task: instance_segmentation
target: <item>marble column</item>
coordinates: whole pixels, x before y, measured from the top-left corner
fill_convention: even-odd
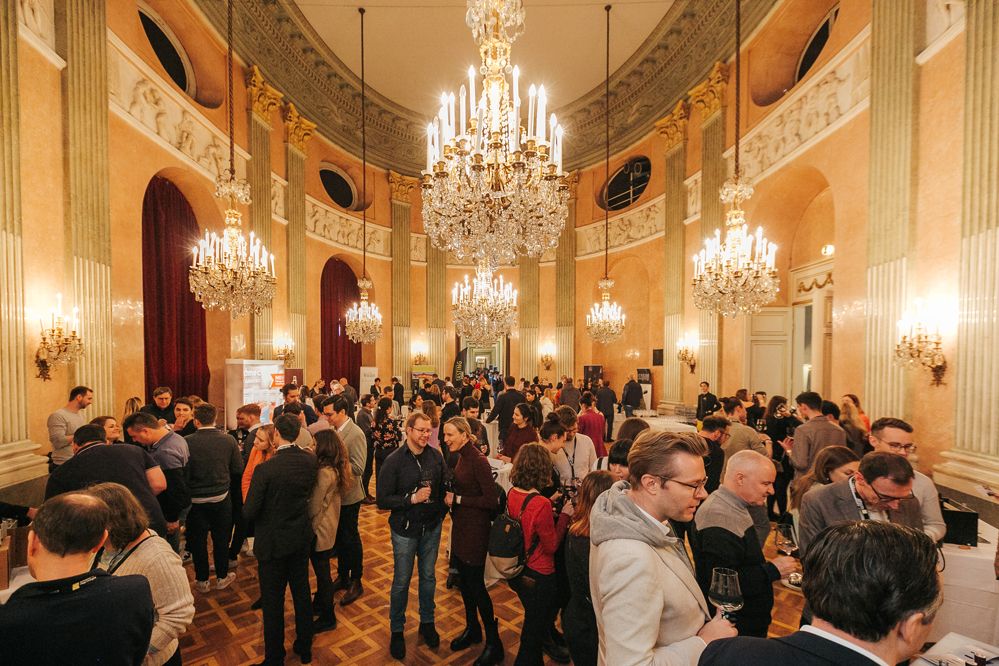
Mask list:
[[[996,142],[999,135],[999,88],[996,84],[999,66],[999,5],[991,0],[969,0],[966,4],[966,26],[963,183],[958,327],[956,345],[945,339],[943,343],[957,353],[944,381],[954,381],[956,389],[954,422],[956,446],[942,455],[947,461],[935,468],[934,478],[937,483],[960,490],[973,497],[980,497],[973,485],[999,486],[999,425],[993,416],[999,383],[999,349],[992,343],[999,334],[999,274],[994,267],[999,252],[999,147]]]
[[[555,382],[564,375],[574,378],[575,312],[576,284],[575,286],[576,224],[576,195],[579,176],[577,171],[568,176],[570,187],[570,195],[567,219],[556,250],[555,310],[556,324]]]
[[[864,406],[868,414],[905,417],[905,370],[895,364],[893,356],[897,335],[897,324],[905,309],[906,296],[908,239],[913,196],[913,152],[915,139],[917,66],[915,62],[918,14],[906,3],[898,3],[891,0],[874,0],[872,22],[870,127],[870,174],[869,179],[867,288],[866,292]]]
[[[727,177],[727,165],[723,154],[725,149],[725,119],[723,111],[728,68],[722,63],[716,63],[706,80],[690,91],[689,96],[692,107],[698,109],[702,115],[701,180],[701,210],[699,226],[700,236],[711,235],[715,229],[724,227],[724,208],[719,198],[719,192]],[[717,391],[721,364],[719,354],[721,330],[719,324],[720,315],[712,311],[700,310],[699,315],[699,350],[697,356],[697,369],[701,381],[706,381]]]
[[[672,112],[656,124],[656,130],[665,142],[664,172],[665,176],[664,225],[664,330],[663,349],[664,381],[663,402],[682,403],[682,373],[686,367],[676,359],[677,343],[683,336],[684,303],[687,286],[684,281],[685,256],[684,247],[686,204],[685,172],[686,168],[686,132],[690,106],[682,99],[674,108]]]
[[[29,440],[27,412],[28,351],[25,344],[24,303],[24,282],[20,193],[21,183],[20,172],[17,33],[17,18],[15,4],[6,2],[0,4],[0,124],[3,139],[0,143],[0,383],[3,387],[3,398],[0,402],[0,488],[47,474],[46,458],[32,453],[40,447]]]
[[[442,376],[450,375],[450,368],[446,354],[446,330],[448,314],[448,301],[449,295],[446,284],[446,267],[447,253],[429,245],[427,251],[426,295],[428,338],[428,362],[436,368],[436,372]]]
[[[410,383],[408,378],[411,366],[410,331],[411,322],[410,297],[411,213],[411,194],[418,184],[415,179],[390,171],[389,176],[392,228],[391,238],[392,258],[392,314],[392,374],[398,377],[405,388],[408,396]]]
[[[62,75],[63,109],[65,134],[63,138],[66,199],[66,226],[73,273],[73,296],[68,305],[79,308],[80,334],[85,346],[85,354],[74,364],[75,374],[74,383],[87,385],[95,391],[91,413],[116,413],[119,407],[114,398],[112,375],[111,294],[111,267],[108,141],[108,76],[106,11],[104,0],[66,0],[56,4],[57,52],[68,63]]]
[[[250,158],[247,168],[252,200],[250,207],[250,229],[268,250],[272,250],[271,165],[270,139],[271,133],[270,117],[272,112],[280,106],[283,95],[266,82],[257,66],[252,65],[247,76],[247,89],[249,101],[249,136]],[[254,359],[273,359],[273,308],[269,304],[257,315],[253,315],[251,328]],[[290,276],[278,274],[278,280],[286,280]]]
[[[529,380],[538,374],[540,353],[539,348],[540,277],[539,259],[522,256],[519,261],[518,310],[518,326],[520,357],[519,362],[519,375]]]
[[[284,118],[286,134],[286,171],[287,185],[285,197],[285,213],[287,220],[287,269],[286,280],[288,292],[288,311],[289,333],[294,343],[295,355],[294,367],[307,368],[307,305],[306,258],[306,226],[305,159],[308,142],[317,125],[302,117],[293,103],[288,103],[284,110]]]

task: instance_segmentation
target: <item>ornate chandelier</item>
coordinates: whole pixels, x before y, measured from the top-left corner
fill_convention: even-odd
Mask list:
[[[501,276],[497,279],[493,279],[492,272],[488,266],[483,263],[478,265],[475,278],[470,282],[468,274],[464,276],[464,283],[455,283],[452,292],[452,312],[457,333],[473,345],[490,345],[509,334],[517,320],[517,290]]]
[[[610,290],[614,285],[614,280],[608,276],[609,239],[609,202],[604,201],[605,219],[604,255],[605,263],[604,277],[597,282],[601,292],[601,303],[592,305],[590,313],[586,317],[587,332],[594,341],[603,344],[607,344],[620,338],[624,331],[626,318],[621,307],[615,302],[611,303]],[[605,182],[609,186],[610,131],[609,98],[610,12],[612,5],[606,5],[606,37],[605,102]]]
[[[779,290],[779,281],[775,265],[776,245],[764,239],[762,227],[758,227],[755,234],[749,234],[742,203],[752,197],[753,189],[749,183],[741,181],[740,154],[740,118],[741,96],[740,62],[741,42],[741,0],[736,0],[735,105],[735,168],[733,178],[726,182],[720,190],[720,200],[727,205],[725,238],[723,243],[720,230],[715,231],[714,237],[705,240],[705,247],[694,258],[693,294],[695,305],[698,309],[715,311],[724,316],[734,317],[740,314],[755,314],[765,305],[773,301]]]
[[[250,188],[247,182],[236,177],[235,166],[233,90],[232,1],[228,4],[227,33],[227,87],[229,154],[229,167],[221,172],[216,183],[215,196],[226,201],[225,228],[221,236],[209,230],[193,249],[193,259],[189,271],[190,290],[205,309],[229,310],[233,320],[250,312],[258,314],[272,302],[276,289],[276,275],[273,257],[251,231],[248,241],[242,234],[241,214],[236,208],[237,203],[250,204]]]
[[[427,127],[427,159],[422,181],[423,221],[433,246],[492,269],[501,264],[512,263],[518,254],[537,257],[556,246],[567,216],[568,185],[562,168],[563,131],[554,114],[547,116],[548,102],[544,87],[529,86],[525,125],[521,124],[520,70],[509,63],[512,44],[524,30],[525,11],[521,0],[468,0],[466,23],[479,47],[482,63],[479,70],[483,77],[481,96],[476,96],[475,68],[470,66],[468,88],[460,87],[456,114],[454,93],[442,95],[439,113]]]
[[[361,33],[361,80],[362,180],[362,277],[357,281],[360,290],[359,303],[354,303],[346,314],[346,331],[352,342],[366,344],[375,342],[380,336],[382,328],[382,316],[377,306],[369,302],[368,291],[374,286],[366,273],[366,212],[367,208],[366,189],[366,99],[364,41],[364,17],[365,11],[363,7],[358,9],[360,15]]]

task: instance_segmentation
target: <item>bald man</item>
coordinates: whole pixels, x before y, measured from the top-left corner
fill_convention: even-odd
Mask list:
[[[773,582],[785,577],[796,569],[797,561],[791,557],[781,556],[769,561],[764,558],[763,549],[769,530],[769,523],[765,529],[756,527],[752,513],[765,506],[768,497],[773,494],[776,471],[771,459],[752,450],[744,450],[733,454],[728,460],[722,486],[708,497],[697,511],[690,536],[698,582],[707,598],[714,568],[719,567],[735,570],[738,574],[745,605],[733,618],[740,635],[766,637],[773,605]]]

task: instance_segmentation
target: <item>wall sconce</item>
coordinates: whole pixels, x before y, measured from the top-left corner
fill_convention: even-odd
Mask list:
[[[697,341],[689,336],[685,336],[677,341],[677,359],[688,366],[690,374],[693,374],[696,367],[696,359],[694,350],[698,345]]]
[[[929,370],[932,376],[931,385],[938,386],[942,384],[947,365],[942,349],[942,338],[936,324],[929,324],[921,317],[912,320],[908,315],[904,315],[903,319],[898,322],[898,331],[899,337],[895,347],[895,361],[900,365],[911,368],[923,367]],[[922,311],[922,303],[917,300],[917,308]]]
[[[826,257],[833,256],[835,252],[835,246],[832,244],[826,244],[821,247],[821,255]]]
[[[289,336],[280,336],[275,339],[274,346],[274,357],[283,361],[285,366],[288,367],[292,365],[295,359],[294,342]]]
[[[73,308],[71,317],[64,317],[62,313],[62,294],[57,294],[57,306],[50,310],[50,326],[46,328],[40,319],[41,339],[35,357],[35,362],[38,372],[36,376],[44,381],[51,380],[52,365],[66,365],[75,361],[83,354],[84,349],[82,341],[77,332],[79,328],[78,308]]]
[[[412,364],[418,366],[427,364],[427,353],[428,351],[425,343],[421,342],[414,342],[412,345],[412,355],[413,353]]]
[[[554,360],[556,349],[554,343],[548,342],[543,345],[541,349],[541,355],[540,360],[543,366],[547,370],[551,370]]]

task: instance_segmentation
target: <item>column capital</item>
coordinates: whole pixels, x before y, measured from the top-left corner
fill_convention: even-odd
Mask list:
[[[304,153],[306,152],[306,146],[313,133],[316,128],[316,123],[310,121],[300,115],[294,103],[289,102],[285,107],[283,115],[286,131],[286,137],[287,143]]]
[[[247,87],[251,111],[264,119],[269,120],[270,112],[279,107],[283,94],[266,82],[258,66],[251,65],[247,78]]]
[[[708,117],[719,111],[722,107],[729,68],[723,62],[716,62],[705,81],[692,88],[688,94],[691,104],[701,112],[704,117]]]
[[[690,105],[684,100],[680,100],[669,114],[654,124],[658,134],[665,140],[667,152],[680,145],[685,141],[689,114]]]
[[[574,202],[577,198],[577,194],[579,181],[579,171],[577,170],[569,173],[565,176],[565,180],[569,188],[569,200]]]
[[[404,176],[394,171],[389,170],[390,200],[410,204],[409,198],[414,189],[420,185],[419,180],[411,177]]]

